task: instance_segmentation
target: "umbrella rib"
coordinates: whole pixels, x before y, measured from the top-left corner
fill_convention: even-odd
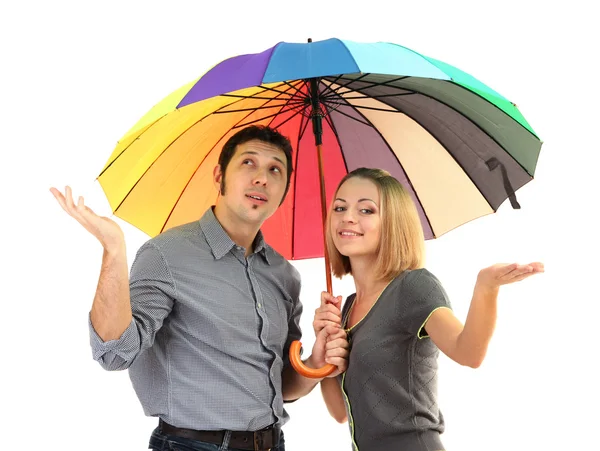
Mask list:
[[[280,111],[280,113],[294,110],[300,106],[304,107],[299,110],[287,119],[282,123],[275,127],[279,127],[283,125],[298,114],[302,113],[302,109],[306,109],[306,105],[304,101],[297,99],[292,102],[290,98],[283,104],[282,109],[289,105],[293,105],[288,110],[284,111]],[[273,127],[272,125],[277,115],[273,116],[273,120],[269,122],[269,126]],[[299,89],[298,92],[302,92]]]
[[[294,111],[299,106],[293,106],[285,110],[283,106],[281,110],[277,112],[261,118],[254,120],[250,122],[246,122],[242,124],[237,125],[231,128],[238,128],[244,126],[250,125],[278,115],[290,111]]]
[[[295,102],[300,102],[300,99],[297,99],[296,95],[299,91],[295,86],[285,83],[290,87],[285,89],[285,91],[281,91],[274,89],[261,86],[261,88],[275,92],[280,93],[276,96],[271,98],[265,98],[268,100],[261,106],[247,109],[229,110],[223,110],[226,108],[238,102],[232,103],[224,106],[218,109],[214,113],[218,114],[235,112],[252,111],[263,108],[273,108],[283,106],[292,99],[296,98]],[[283,102],[282,105],[278,105],[266,107],[264,105],[275,100],[280,100]],[[245,99],[256,98],[251,96],[240,96],[241,97],[240,101]],[[283,94],[290,97],[282,99],[278,99],[282,93]],[[289,88],[297,90],[291,95],[287,92],[291,89]],[[283,83],[277,86],[282,86],[285,84]],[[231,96],[229,95],[222,95],[225,96]],[[302,83],[301,81],[298,83]]]
[[[402,76],[383,82],[368,82],[366,81],[362,83],[370,83],[369,85],[358,88],[353,88],[350,90],[357,92],[379,86],[385,86],[396,89],[409,90],[392,85],[387,84],[409,78],[409,76]],[[367,73],[355,79],[351,79],[342,77],[338,79],[340,79],[348,82],[349,83],[337,85],[339,86],[331,91],[340,96],[339,90],[346,88],[353,83],[359,81],[363,78],[367,76],[373,74]],[[330,84],[332,81],[326,78],[325,78]]]
[[[347,173],[349,172],[348,167],[347,161],[345,155],[343,151],[343,147],[340,140],[339,135],[335,126],[333,122],[333,118],[330,116],[331,112],[327,112],[329,113],[325,116],[327,122],[331,128],[337,140],[339,148],[340,148],[340,153]]]
[[[107,165],[96,178],[95,180],[97,180],[116,162],[129,148],[132,144],[136,141],[155,124],[168,114],[168,113],[158,118],[151,124],[147,126],[145,130],[144,130],[132,140],[130,144],[126,147]]]
[[[369,99],[374,99],[390,97],[396,97],[417,94],[414,92],[405,92],[407,93],[387,94],[368,96],[369,97],[364,96],[350,97],[344,96],[345,99],[352,100],[357,100],[371,98]],[[344,94],[337,94],[337,92],[335,96],[332,95],[328,96],[322,98],[326,100],[327,102],[331,99],[335,99],[343,95]]]
[[[308,116],[303,116],[306,117],[306,123],[305,121],[304,127],[301,132],[301,137],[303,137],[306,130],[308,126],[311,122]]]
[[[330,82],[330,84],[325,84],[321,82],[320,84],[322,84],[326,87],[320,93],[320,97],[323,98],[327,98],[327,91],[334,91],[330,88],[331,84],[336,84],[337,84],[338,80],[343,76],[343,74],[339,74],[334,80]]]
[[[359,119],[341,111],[339,109],[335,109],[335,111],[343,115],[360,123],[364,125],[371,126],[373,125],[370,123],[364,122]]]
[[[283,92],[273,88],[262,85],[260,86],[264,91],[262,92],[268,91],[272,91],[282,94],[280,93],[284,93],[288,96],[287,91],[289,91],[289,89],[287,89]],[[296,94],[300,92],[300,90],[293,85],[286,81],[287,82],[280,82],[282,83],[276,87],[283,86],[286,84],[294,89],[296,89],[296,92],[292,94],[292,97],[296,95]],[[297,81],[301,84],[302,84],[302,80]]]
[[[288,102],[284,102],[280,104],[276,105],[272,105],[266,106],[269,102],[264,102],[266,103],[262,106],[249,108],[245,108],[232,110],[220,110],[214,112],[213,114],[224,114],[240,112],[263,110],[275,108],[279,108],[284,107],[290,103]],[[303,102],[294,102],[298,104],[303,104]]]
[[[357,105],[351,105],[355,108],[361,108],[361,109],[377,111],[393,113],[401,113],[398,109],[389,109],[373,107]],[[328,101],[327,104],[333,105],[343,106],[344,104],[343,103]],[[360,99],[366,99],[364,97]],[[393,108],[395,107],[389,106]]]
[[[301,109],[300,111],[297,111],[281,123],[274,126],[273,127],[273,128],[277,128],[281,127],[292,119],[294,118],[298,115],[302,113]],[[270,126],[272,126],[272,124],[275,119],[275,117],[273,117],[273,121],[271,121]],[[293,109],[290,110],[293,111]]]
[[[359,81],[365,77],[366,77],[371,74],[369,73],[364,73],[355,79],[351,79],[345,78],[344,79],[343,74],[338,75],[333,81],[328,79],[329,78],[325,78],[329,83],[328,87],[332,94],[339,95],[337,91],[345,88],[350,84],[353,82]],[[348,82],[347,84],[341,84],[336,82],[339,80],[349,81]],[[334,83],[338,85],[335,89],[331,89],[330,85]]]
[[[466,87],[454,82],[453,80],[443,80],[445,81],[459,87],[468,92],[479,97],[499,110],[515,122],[521,127],[538,140],[541,141],[539,137],[534,133],[514,118],[506,112],[501,108],[496,105],[488,99],[467,88]],[[514,106],[518,109],[515,104],[511,102]],[[427,95],[420,92],[418,93],[425,95]]]
[[[297,186],[298,162],[300,150],[300,145],[303,134],[307,124],[309,123],[308,117],[303,115],[299,125],[299,132],[298,136],[296,156],[294,166],[294,197],[292,205],[292,231],[291,235],[292,247],[292,260],[295,256],[295,233],[296,205]],[[305,117],[306,119],[306,123],[304,126],[304,130],[302,127]]]
[[[272,97],[260,97],[256,95],[247,96],[231,94],[219,94],[220,97],[229,97],[243,99],[250,99],[267,100],[271,100],[274,98]],[[288,98],[293,98],[295,94],[289,95],[291,94],[286,94],[290,97]]]

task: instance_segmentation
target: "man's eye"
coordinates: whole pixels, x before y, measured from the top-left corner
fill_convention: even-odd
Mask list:
[[[280,168],[276,166],[275,166],[271,168],[272,171],[280,173],[282,172]]]

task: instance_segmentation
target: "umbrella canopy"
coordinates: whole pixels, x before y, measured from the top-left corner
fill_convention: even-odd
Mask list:
[[[194,82],[180,88],[156,105],[120,140],[98,178],[115,215],[153,236],[173,226],[196,220],[218,197],[212,183],[212,172],[224,142],[241,127],[251,124],[269,125],[289,137],[294,148],[295,172],[287,199],[277,213],[264,224],[263,231],[268,242],[287,259],[303,259],[323,256],[323,235],[318,200],[321,189],[315,145],[315,127],[322,145],[325,193],[327,205],[339,180],[348,172],[360,166],[385,168],[407,188],[417,205],[426,239],[436,238],[468,221],[494,212],[508,197],[517,208],[514,192],[532,179],[542,143],[515,105],[490,88],[459,69],[396,44],[384,43],[360,43],[330,38],[324,41],[303,43],[280,43],[258,54],[241,55],[222,61]]]
[[[218,196],[211,177],[223,144],[237,129],[252,124],[268,125],[290,138],[294,151],[294,174],[286,201],[262,228],[266,241],[289,260],[325,256],[327,288],[331,293],[331,277],[323,230],[326,208],[341,177],[360,166],[386,169],[404,185],[416,203],[426,239],[435,238],[471,220],[494,212],[509,197],[513,208],[520,208],[513,193],[533,178],[542,143],[514,104],[470,75],[452,66],[393,43],[360,43],[336,39],[312,43],[280,43],[260,53],[238,56],[222,61],[197,80],[173,92],[148,112],[119,142],[98,178],[115,214],[152,236],[172,227],[198,219]],[[294,342],[289,355],[293,368],[308,377],[324,377],[336,368],[331,365],[316,370],[305,367],[299,357],[300,342]]]

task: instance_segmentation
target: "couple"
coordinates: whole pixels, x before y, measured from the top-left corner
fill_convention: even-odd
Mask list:
[[[285,450],[282,426],[289,420],[283,404],[307,395],[319,382],[328,411],[339,421],[349,420],[354,446],[362,451],[385,449],[440,450],[443,421],[435,400],[435,360],[438,348],[459,363],[476,367],[482,361],[495,324],[496,298],[500,287],[544,270],[542,264],[503,264],[480,270],[465,327],[454,316],[442,287],[432,274],[422,268],[423,238],[415,206],[397,181],[379,169],[359,169],[347,175],[337,189],[328,220],[327,237],[334,275],[353,274],[357,291],[341,307],[341,298],[324,292],[313,322],[316,338],[311,355],[303,363],[314,368],[330,363],[338,368],[324,380],[305,378],[294,371],[287,358],[291,341],[300,340],[300,277],[296,269],[265,242],[259,228],[284,200],[292,175],[292,148],[288,139],[268,127],[251,126],[236,133],[225,143],[212,177],[220,196],[199,221],[173,228],[146,242],[137,253],[129,274],[123,232],[113,220],[96,215],[80,198],[75,204],[69,186],[64,194],[54,188],[50,189],[63,209],[99,240],[104,250],[98,286],[88,320],[93,357],[106,370],[128,369],[132,383],[146,415],[159,418],[149,441],[150,450]]]

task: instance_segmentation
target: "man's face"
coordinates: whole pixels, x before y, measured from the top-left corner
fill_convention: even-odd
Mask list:
[[[287,167],[285,153],[275,145],[257,140],[252,140],[245,143],[238,145],[232,158],[227,166],[224,183],[225,189],[221,194],[218,201],[224,207],[229,216],[238,220],[259,226],[276,211],[282,200],[285,191],[287,180]],[[214,181],[220,191],[223,180],[223,175],[218,165],[214,173]]]

